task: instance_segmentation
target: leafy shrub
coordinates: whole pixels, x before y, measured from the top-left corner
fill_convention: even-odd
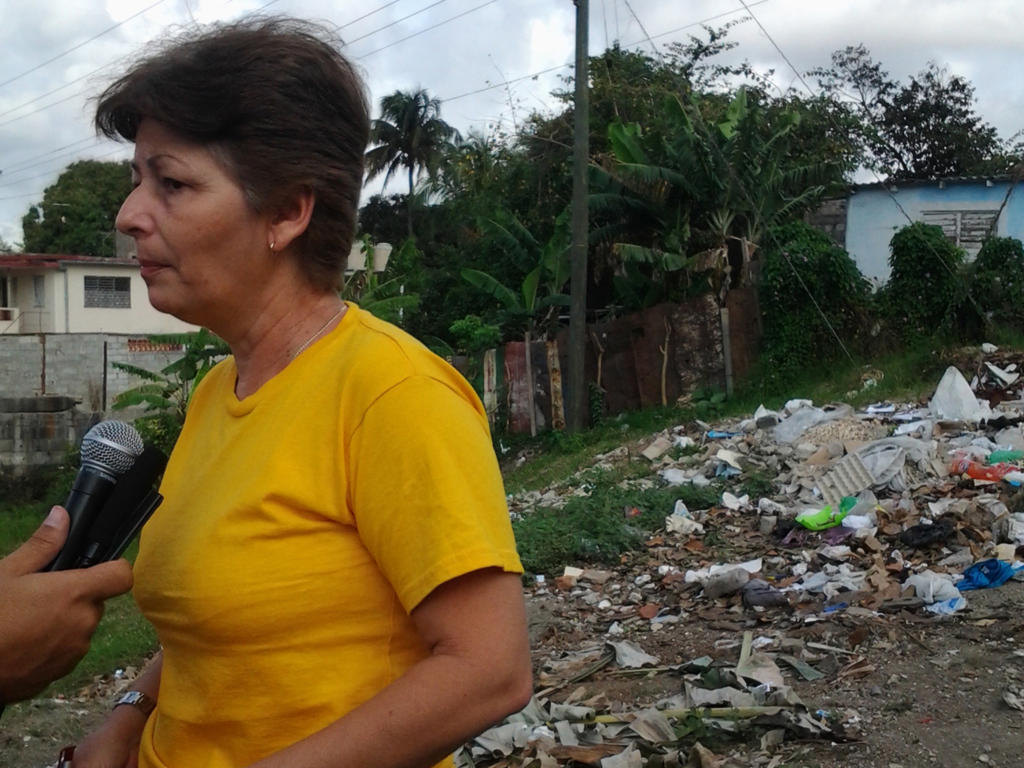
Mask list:
[[[768,238],[769,246],[764,254],[762,278],[759,295],[764,327],[762,367],[766,375],[779,381],[795,378],[813,362],[827,361],[841,354],[840,348],[815,304],[824,312],[832,326],[848,348],[860,340],[866,328],[870,298],[870,286],[846,251],[837,245],[824,233],[802,222],[795,222],[773,230]]]
[[[560,573],[565,565],[617,563],[621,554],[641,546],[647,534],[663,525],[666,515],[672,512],[676,499],[681,499],[691,508],[706,508],[717,501],[719,491],[715,489],[697,489],[688,486],[651,488],[642,490],[618,487],[610,482],[597,482],[589,497],[574,497],[561,509],[542,508],[513,523],[519,553],[526,571],[533,573]],[[640,513],[634,517],[627,517],[623,510],[635,507]]]
[[[1010,237],[992,237],[984,243],[974,263],[971,285],[971,292],[976,301],[984,307],[991,322],[1010,326],[1018,330],[1024,330],[1024,245],[1020,240]]]
[[[485,322],[479,316],[471,314],[452,323],[449,327],[449,331],[454,339],[456,348],[468,354],[475,354],[495,347],[501,342],[501,330],[498,325]]]
[[[961,267],[964,261],[964,252],[945,237],[940,227],[916,222],[900,230],[893,236],[890,246],[890,278],[881,295],[881,305],[886,315],[905,341],[913,341],[957,330],[957,316],[967,294]]]

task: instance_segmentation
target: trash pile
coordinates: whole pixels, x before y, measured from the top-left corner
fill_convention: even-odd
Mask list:
[[[876,667],[868,652],[910,642],[928,649],[907,624],[945,621],[969,611],[970,593],[1024,579],[1024,454],[1024,401],[1015,364],[986,362],[968,379],[955,367],[948,368],[927,404],[876,403],[863,409],[793,399],[777,412],[761,407],[747,419],[715,425],[699,422],[667,430],[632,452],[626,445],[594,459],[596,467],[646,461],[653,481],[667,486],[722,487],[718,503],[707,509],[690,509],[680,500],[666,512],[664,528],[648,539],[646,550],[625,556],[620,566],[603,570],[572,562],[549,581],[539,574],[528,601],[547,618],[533,629],[538,691],[530,707],[477,739],[458,755],[463,766],[535,765],[541,768],[581,764],[609,767],[732,765],[708,749],[708,735],[734,734],[742,744],[740,765],[776,766],[784,761],[780,749],[786,741],[820,739],[834,743],[858,739],[866,719],[852,707],[821,710],[800,701],[791,684],[835,684],[872,674]],[[662,679],[661,694],[638,709],[587,687],[598,676],[628,680]],[[556,507],[587,489],[570,484],[509,498],[513,514],[522,515],[539,506]],[[753,474],[771,478],[770,490],[757,498],[725,490],[730,481]],[[1024,688],[1007,688],[1001,696],[1006,706],[1024,709]],[[679,658],[682,646],[706,650],[696,657]]]

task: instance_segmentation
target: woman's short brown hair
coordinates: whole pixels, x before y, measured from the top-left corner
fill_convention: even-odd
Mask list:
[[[355,232],[364,154],[369,136],[369,110],[363,81],[324,27],[295,19],[259,17],[188,31],[167,41],[157,53],[144,57],[99,96],[95,120],[96,130],[109,137],[134,141],[141,120],[151,118],[190,140],[208,146],[239,182],[255,211],[263,213],[281,209],[302,189],[312,189],[316,198],[310,225],[295,245],[306,278],[319,289],[337,289]]]

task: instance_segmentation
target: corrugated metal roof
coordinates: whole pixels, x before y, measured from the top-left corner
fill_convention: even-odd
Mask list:
[[[30,269],[39,270],[59,269],[63,263],[71,263],[88,264],[98,266],[138,266],[138,262],[133,259],[119,259],[72,254],[14,253],[0,253],[0,269],[7,270],[26,270]]]
[[[883,182],[879,181],[859,184],[851,184],[849,188],[853,191],[861,189],[888,189],[892,187],[937,186],[941,183],[949,185],[957,184],[998,183],[1010,182],[1014,178],[1006,174],[987,176],[959,176],[928,179],[911,179]]]

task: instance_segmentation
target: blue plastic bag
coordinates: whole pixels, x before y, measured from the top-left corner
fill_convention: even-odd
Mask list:
[[[991,588],[1000,586],[1013,577],[1016,569],[1008,563],[995,559],[980,561],[969,567],[963,574],[963,580],[956,584],[957,588],[961,591],[967,591],[976,589]]]

